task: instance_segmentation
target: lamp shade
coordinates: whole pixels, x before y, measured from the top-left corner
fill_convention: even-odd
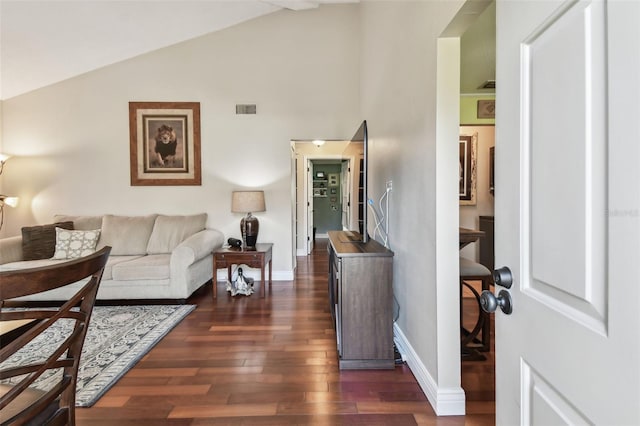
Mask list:
[[[231,211],[235,213],[240,213],[261,212],[266,211],[265,204],[264,191],[234,191],[232,194],[232,200]]]
[[[0,195],[0,205],[4,205],[5,204],[11,207],[17,207],[19,201],[19,197],[14,197],[2,195]]]

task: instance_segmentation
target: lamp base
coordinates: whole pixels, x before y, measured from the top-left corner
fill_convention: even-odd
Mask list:
[[[240,226],[244,245],[247,248],[255,248],[257,242],[259,227],[259,222],[257,218],[250,213],[241,220]]]

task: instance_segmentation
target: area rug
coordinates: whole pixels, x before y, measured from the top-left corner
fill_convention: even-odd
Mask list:
[[[150,305],[146,306],[96,306],[93,311],[81,357],[77,384],[76,407],[90,407],[156,344],[188,314],[196,307],[192,305]],[[3,367],[30,363],[42,358],[53,341],[60,342],[71,330],[71,322],[66,320],[51,327],[50,331],[41,335],[2,364]],[[34,387],[45,390],[52,386],[57,373],[52,372],[35,382]]]

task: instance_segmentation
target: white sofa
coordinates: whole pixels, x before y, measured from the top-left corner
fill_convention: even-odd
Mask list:
[[[54,222],[72,221],[74,230],[101,230],[96,250],[108,245],[113,247],[103,275],[97,298],[101,300],[159,299],[185,300],[196,290],[212,278],[212,252],[223,245],[224,235],[216,229],[206,229],[206,214],[187,216],[168,216],[155,214],[144,216],[117,216],[113,215],[95,216],[54,216]],[[0,239],[0,271],[36,267],[66,261],[55,259],[23,260],[22,236]],[[66,300],[74,289],[67,288],[48,292],[25,300]]]

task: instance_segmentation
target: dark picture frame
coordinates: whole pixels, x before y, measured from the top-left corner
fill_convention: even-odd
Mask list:
[[[131,186],[150,186],[201,185],[200,102],[129,102],[130,158]]]
[[[477,173],[476,169],[477,157],[477,136],[459,135],[459,201],[461,205],[476,205],[476,189]]]

